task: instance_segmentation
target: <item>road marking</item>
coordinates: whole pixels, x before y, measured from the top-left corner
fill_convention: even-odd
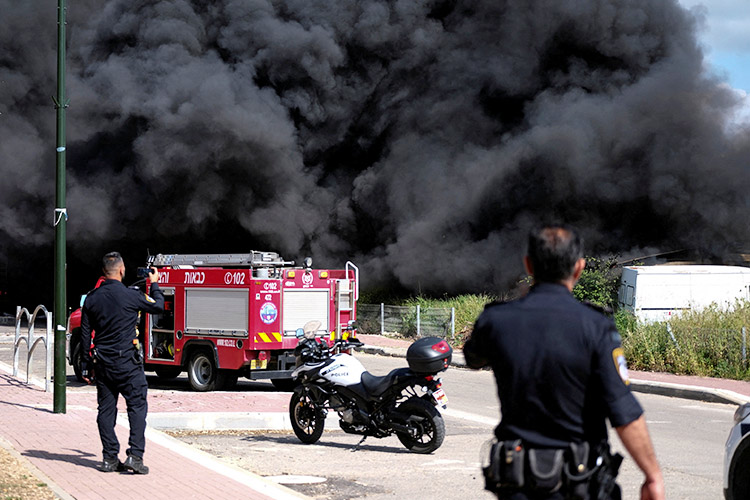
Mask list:
[[[151,427],[147,427],[145,433],[147,439],[205,467],[210,470],[230,478],[253,489],[257,492],[278,500],[297,500],[307,497],[287,488],[239,467],[225,463],[208,453],[191,446]],[[129,428],[127,417],[118,416],[117,423],[124,427]]]
[[[724,413],[734,413],[736,409],[736,406],[726,407],[707,406],[693,405],[682,405],[678,408],[684,409],[704,411],[712,411]]]
[[[449,409],[442,410],[442,414],[453,418],[457,418],[489,426],[494,427],[499,423],[499,418],[491,418],[462,411],[459,410]]]
[[[422,466],[424,467],[436,465],[440,465],[441,466],[451,464],[463,464],[464,462],[463,460],[445,459],[437,459],[439,460],[435,460],[428,462],[423,463]]]

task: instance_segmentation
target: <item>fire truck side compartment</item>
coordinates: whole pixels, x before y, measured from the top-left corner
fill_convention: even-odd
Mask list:
[[[189,334],[202,334],[227,335],[241,337],[248,337],[248,312],[249,294],[247,289],[202,289],[190,288],[185,290],[185,332]]]
[[[151,315],[150,332],[148,351],[148,357],[155,359],[174,360],[174,288],[161,288],[165,298],[165,310],[163,314],[157,315]]]
[[[303,327],[305,323],[314,320],[319,320],[325,329],[329,322],[329,316],[330,298],[328,290],[292,289],[285,289],[283,293],[283,332],[285,336],[294,336],[297,329]]]

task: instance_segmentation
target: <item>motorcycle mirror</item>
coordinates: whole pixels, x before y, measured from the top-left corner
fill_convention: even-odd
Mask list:
[[[303,332],[303,336],[307,339],[314,339],[317,332],[322,324],[321,321],[315,320],[311,320],[306,323],[302,328]]]

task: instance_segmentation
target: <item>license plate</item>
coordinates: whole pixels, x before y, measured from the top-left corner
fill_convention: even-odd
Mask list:
[[[447,396],[442,388],[440,388],[433,392],[432,395],[435,398],[436,402],[444,408],[446,408],[448,403],[448,399]]]

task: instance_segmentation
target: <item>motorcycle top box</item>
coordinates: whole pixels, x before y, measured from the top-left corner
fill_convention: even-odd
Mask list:
[[[437,373],[447,369],[452,359],[452,348],[445,340],[437,337],[426,337],[416,341],[408,348],[406,357],[409,367],[416,373]]]

